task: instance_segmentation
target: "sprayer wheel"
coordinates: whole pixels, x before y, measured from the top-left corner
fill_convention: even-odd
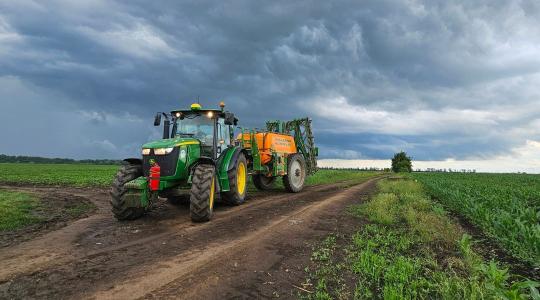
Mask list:
[[[267,190],[273,187],[273,185],[275,181],[275,177],[269,177],[259,174],[252,176],[252,180],[256,188],[260,190]]]
[[[283,176],[283,183],[287,191],[294,193],[298,192],[302,190],[304,186],[306,177],[306,164],[304,158],[301,154],[297,153],[289,156],[287,164],[287,175]]]

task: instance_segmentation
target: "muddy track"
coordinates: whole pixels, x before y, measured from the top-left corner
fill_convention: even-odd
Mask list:
[[[283,263],[283,259],[310,259],[306,254],[310,249],[308,241],[316,241],[322,233],[334,230],[345,206],[349,203],[356,201],[372,189],[375,180],[348,188],[348,183],[311,187],[298,194],[276,193],[260,194],[252,198],[244,205],[236,207],[217,207],[212,221],[204,224],[191,224],[187,207],[173,207],[163,201],[147,216],[134,222],[116,222],[109,213],[107,190],[84,190],[72,189],[65,192],[78,196],[91,198],[99,209],[95,215],[74,222],[63,228],[8,248],[0,249],[0,298],[111,298],[119,299],[147,297],[168,298],[233,298],[272,297],[280,294],[289,296],[294,287],[289,284],[269,294],[266,289],[260,289],[257,274],[271,274],[279,262]],[[272,283],[263,284],[273,290],[279,286]],[[275,279],[288,277],[287,271]],[[245,282],[239,288],[237,279]]]

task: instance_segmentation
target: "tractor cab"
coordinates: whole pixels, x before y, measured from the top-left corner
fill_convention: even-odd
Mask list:
[[[220,103],[221,110],[215,109],[202,109],[201,105],[197,103],[192,104],[189,110],[174,110],[169,115],[161,113],[157,114],[154,124],[159,127],[161,115],[165,115],[166,118],[164,126],[164,139],[190,138],[195,139],[200,142],[201,156],[215,160],[229,147],[233,145],[234,125],[237,125],[238,120],[232,113],[224,111],[224,102]]]

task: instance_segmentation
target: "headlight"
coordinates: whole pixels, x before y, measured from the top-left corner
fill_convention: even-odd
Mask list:
[[[185,148],[183,147],[182,146],[180,153],[180,160],[183,161],[186,159],[186,155],[187,153]]]
[[[171,148],[158,148],[154,149],[154,154],[157,155],[165,155],[171,153],[173,151],[174,147],[169,147]]]
[[[142,150],[142,155],[149,155],[150,153],[150,149],[146,148],[145,148],[143,149]]]

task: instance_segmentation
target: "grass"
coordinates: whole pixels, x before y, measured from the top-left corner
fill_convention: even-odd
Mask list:
[[[354,183],[361,182],[376,175],[380,174],[380,172],[365,171],[345,170],[320,170],[312,176],[309,176],[306,180],[306,185],[313,185],[334,183],[337,182],[350,181]]]
[[[0,190],[0,231],[6,231],[13,230],[42,221],[39,217],[33,215],[32,211],[39,206],[39,200],[33,195],[28,193]]]
[[[463,216],[470,222],[478,227],[516,258],[540,268],[540,175],[512,174],[473,174],[451,173],[414,173],[410,175],[425,185],[430,195],[447,208]]]
[[[307,288],[314,287],[315,291],[306,298],[319,299],[333,299],[335,294],[340,296],[338,297],[344,299],[349,298],[347,293],[346,286],[341,275],[346,268],[345,264],[343,262],[335,260],[337,250],[336,237],[335,235],[329,235],[318,247],[314,248],[311,257],[312,261],[316,262],[317,266],[311,271],[307,266],[305,271],[312,274],[302,285]]]
[[[0,182],[4,183],[21,184],[58,185],[65,185],[78,187],[87,186],[110,186],[119,166],[115,165],[100,165],[78,164],[28,164],[4,163],[0,165]]]
[[[359,229],[351,236],[343,238],[343,245],[338,245],[336,235],[331,235],[314,248],[311,258],[313,263],[311,269],[306,269],[307,277],[304,286],[309,286],[313,289],[311,294],[301,293],[300,298],[317,299],[487,299],[540,299],[537,288],[538,283],[512,275],[495,261],[486,262],[473,250],[474,246],[471,237],[464,233],[463,229],[448,218],[443,208],[431,201],[421,184],[410,180],[389,181],[385,180],[379,182],[379,193],[368,202],[350,207],[350,213],[357,217],[369,220],[368,224]]]
[[[63,185],[79,187],[91,186],[104,187],[109,187],[111,184],[119,166],[115,165],[64,164],[30,164],[2,163],[0,166],[0,183],[23,184],[56,185]],[[306,179],[306,185],[328,184],[342,181],[361,182],[378,173],[374,172],[365,172],[346,170],[321,170]],[[277,180],[276,187],[282,187],[281,180]],[[255,190],[255,188],[250,182],[251,190]]]
[[[77,202],[76,200],[69,202],[62,202],[65,200],[52,200],[52,204],[31,193],[0,189],[0,232],[5,232],[17,230],[33,225],[45,222],[74,219],[94,209],[95,205],[89,202]]]

